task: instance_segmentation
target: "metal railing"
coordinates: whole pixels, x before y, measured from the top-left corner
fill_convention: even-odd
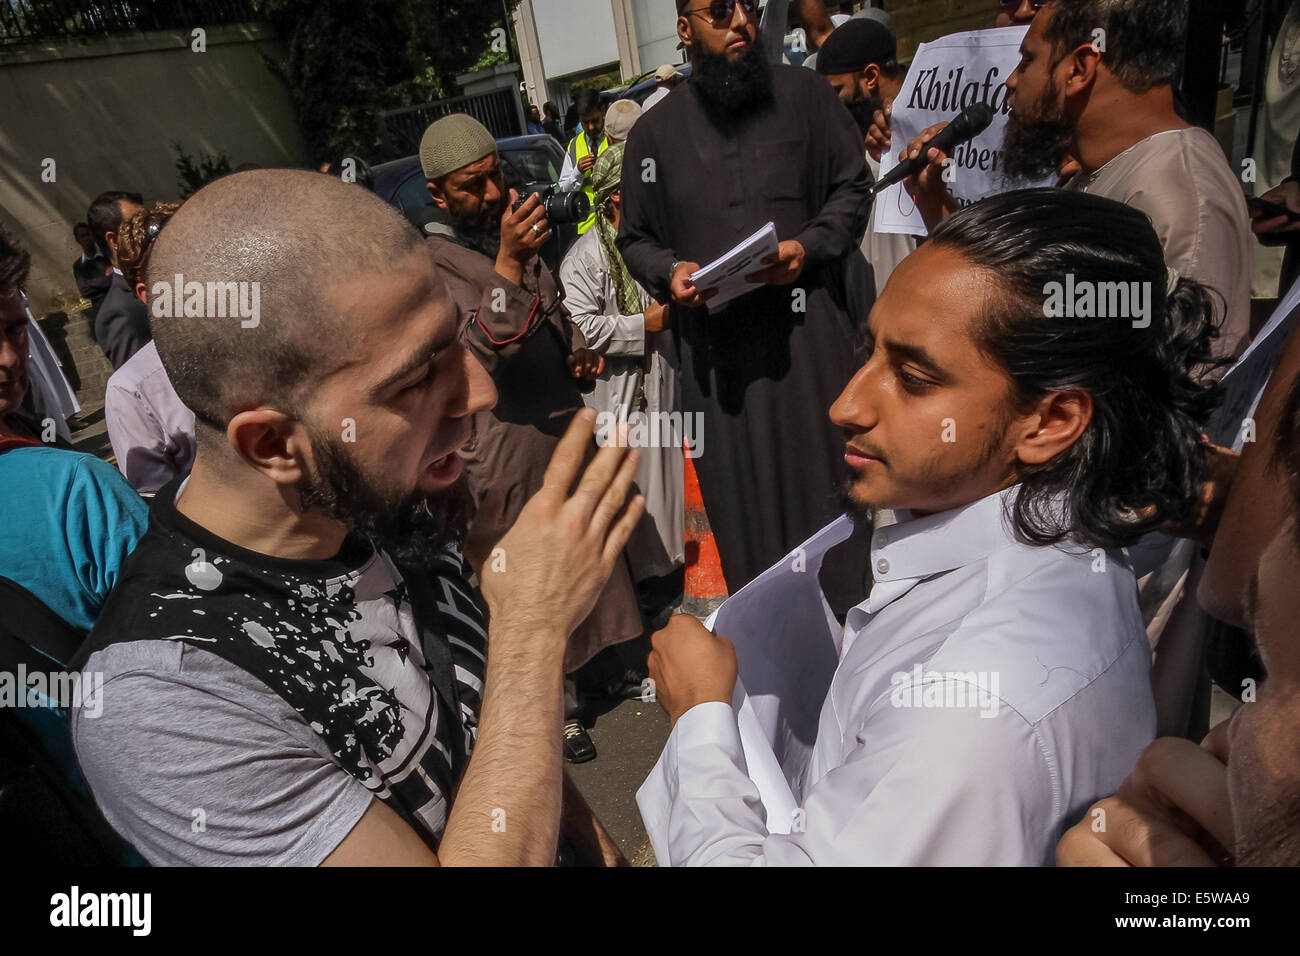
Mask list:
[[[497,138],[522,135],[526,128],[521,100],[517,88],[511,87],[485,93],[455,97],[398,109],[383,110],[378,113],[379,161],[401,158],[417,152],[420,140],[429,124],[440,118],[453,113],[466,113],[476,118]]]
[[[195,27],[254,21],[259,19],[251,0],[145,0],[141,2],[123,2],[119,0],[0,0],[0,47],[26,42],[118,34],[142,31],[180,29],[187,31]]]

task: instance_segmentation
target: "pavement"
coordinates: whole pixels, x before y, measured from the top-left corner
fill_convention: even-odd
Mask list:
[[[667,716],[657,702],[635,700],[623,702],[597,719],[588,731],[599,753],[595,759],[583,764],[566,764],[569,776],[625,856],[638,865],[655,865],[645,830],[635,803],[635,794],[656,762],[671,729]]]
[[[588,732],[597,750],[597,758],[584,764],[565,764],[569,776],[622,852],[634,866],[657,866],[635,800],[635,794],[657,761],[671,729],[667,715],[656,701],[626,700],[613,705],[602,713],[598,707],[596,717],[588,725]],[[705,598],[687,596],[678,610],[693,615],[703,622],[721,603],[725,596]]]
[[[103,402],[93,405],[84,405],[76,418],[87,426],[71,433],[72,442],[78,451],[94,455],[112,464],[116,463],[112,450],[106,427]]]

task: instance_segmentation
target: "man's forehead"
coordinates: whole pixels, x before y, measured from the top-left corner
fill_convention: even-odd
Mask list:
[[[888,325],[898,335],[937,352],[953,347],[962,348],[969,340],[971,320],[978,315],[989,291],[989,277],[985,271],[972,265],[953,249],[924,245],[902,261],[891,276],[878,303],[884,308],[871,310],[871,318],[877,323],[873,328],[876,335]]]
[[[1049,6],[1039,11],[1030,23],[1029,27],[1021,44],[1021,49],[1032,48],[1037,49],[1046,45],[1045,34],[1048,22],[1052,14],[1051,7]]]
[[[458,318],[453,303],[434,274],[428,251],[421,247],[416,249],[390,272],[354,276],[335,283],[327,290],[327,301],[336,309],[339,320],[352,326],[353,348],[323,371],[326,379],[344,370],[351,370],[367,381],[381,377],[388,372],[396,356],[405,355],[411,347],[427,340],[434,328],[456,330]]]
[[[455,171],[448,177],[452,185],[459,185],[486,173],[493,173],[499,166],[498,153],[494,152]]]

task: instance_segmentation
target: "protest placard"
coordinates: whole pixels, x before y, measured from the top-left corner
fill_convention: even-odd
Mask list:
[[[1020,60],[1019,46],[1028,28],[1019,26],[957,33],[920,45],[893,104],[890,120],[892,146],[881,159],[880,170],[882,177],[897,165],[898,153],[928,126],[951,120],[975,102],[984,101],[994,110],[994,121],[983,133],[952,150],[948,188],[961,206],[1009,189],[1053,183],[1012,181],[1003,176],[1002,141],[1010,109],[1005,81]],[[879,193],[875,201],[875,231],[924,235],[928,232],[902,182]]]

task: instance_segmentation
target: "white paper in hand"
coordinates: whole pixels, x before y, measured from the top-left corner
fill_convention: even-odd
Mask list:
[[[779,246],[774,223],[769,221],[749,237],[743,240],[722,256],[703,266],[689,277],[700,293],[717,290],[716,294],[706,303],[710,313],[717,312],[732,300],[756,288],[757,284],[747,281],[746,276],[763,270],[769,266],[762,261],[767,257],[777,255]]]
[[[852,533],[852,521],[844,516],[822,529],[727,600],[706,622],[707,627],[731,640],[736,650],[740,674],[733,701],[747,773],[760,795],[769,834],[790,833],[798,805],[795,790],[810,759],[825,698],[838,661],[840,627],[827,606],[817,579],[825,553]],[[670,858],[669,819],[677,789],[670,754],[673,739],[636,795],[636,799],[658,862],[662,867],[681,863]]]
[[[1300,281],[1296,281],[1279,303],[1265,325],[1222,379],[1225,392],[1223,401],[1212,417],[1207,429],[1211,442],[1241,451],[1247,431],[1247,420],[1253,420],[1259,401],[1300,315]]]

